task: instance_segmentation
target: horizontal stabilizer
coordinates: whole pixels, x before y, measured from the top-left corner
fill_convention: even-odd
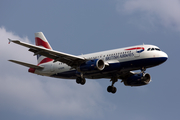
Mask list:
[[[31,64],[27,63],[14,60],[8,60],[11,62],[21,65],[32,68],[37,69],[43,69],[44,67]]]

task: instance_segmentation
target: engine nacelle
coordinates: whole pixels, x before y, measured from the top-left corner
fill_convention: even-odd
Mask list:
[[[151,80],[151,76],[147,73],[143,75],[143,73],[138,73],[136,74],[135,74],[131,76],[124,80],[122,81],[124,81],[124,85],[129,86],[140,86],[149,84]]]
[[[105,68],[105,64],[103,60],[99,59],[94,59],[96,60],[90,60],[82,64],[78,67],[78,71],[83,72],[91,72],[100,71],[104,69]]]

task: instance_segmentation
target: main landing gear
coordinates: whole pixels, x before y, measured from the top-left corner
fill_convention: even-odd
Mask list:
[[[84,85],[86,82],[85,77],[84,79],[83,74],[81,74],[79,78],[78,76],[76,79],[76,83],[79,84]]]
[[[76,83],[79,84],[84,85],[86,82],[85,78],[77,77],[76,79]]]
[[[115,86],[114,88],[114,83],[118,81],[118,80],[117,76],[113,77],[112,77],[110,81],[112,81],[112,85],[107,87],[107,91],[113,93],[113,94],[116,93],[117,90]]]

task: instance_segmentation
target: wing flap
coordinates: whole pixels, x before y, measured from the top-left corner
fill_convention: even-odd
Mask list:
[[[13,60],[9,60],[9,61],[23,66],[36,69],[43,69],[44,67],[31,64],[19,61]]]

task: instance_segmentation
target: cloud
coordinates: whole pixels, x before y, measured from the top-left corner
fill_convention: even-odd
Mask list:
[[[177,30],[180,30],[180,1],[178,0],[128,0],[124,1],[118,0],[117,9],[120,13],[128,14],[132,15],[134,14],[135,16],[133,17],[138,17],[141,23],[141,21],[145,21],[151,24],[159,24],[165,27]]]
[[[28,52],[28,49],[12,43],[8,44],[7,38],[18,39],[30,43],[27,37],[22,38],[12,32],[8,32],[4,27],[0,27],[0,38],[1,42],[0,47],[0,55],[1,55],[0,59],[1,63],[0,65],[1,69],[0,76],[0,107],[1,105],[0,112],[0,117],[5,119],[10,115],[7,113],[13,113],[16,117],[11,118],[14,119],[18,118],[21,116],[40,116],[58,118],[56,119],[63,118],[71,118],[73,117],[84,118],[102,117],[106,110],[111,109],[110,104],[106,101],[104,99],[101,86],[95,81],[88,81],[84,86],[78,85],[74,81],[70,80],[65,80],[46,77],[35,75],[27,72],[28,68],[8,62],[7,59],[15,59],[20,60],[31,63],[36,64],[36,57],[33,57],[32,53]],[[96,114],[96,116],[93,115]]]

